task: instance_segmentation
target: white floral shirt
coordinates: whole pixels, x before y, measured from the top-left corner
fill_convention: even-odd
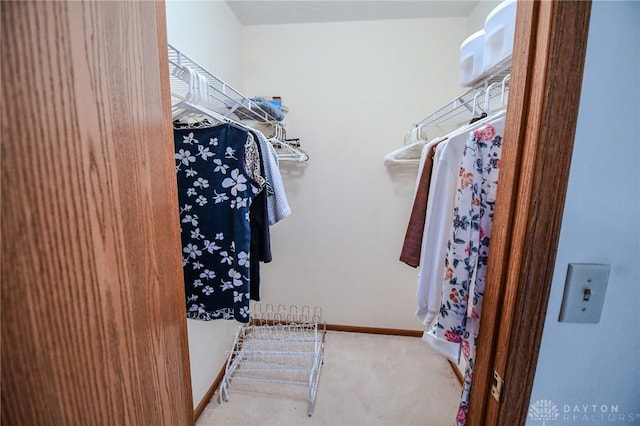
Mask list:
[[[504,117],[492,123],[484,125],[472,132],[465,146],[460,169],[451,233],[445,256],[445,268],[440,311],[436,321],[428,332],[425,340],[446,356],[451,357],[452,352],[462,353],[466,361],[463,390],[455,426],[465,426],[468,410],[483,298],[500,164]]]

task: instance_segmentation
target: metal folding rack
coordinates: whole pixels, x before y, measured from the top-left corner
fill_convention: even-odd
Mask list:
[[[324,348],[326,332],[326,324],[321,324],[322,310],[317,307],[313,309],[305,306],[303,308],[267,305],[263,309],[260,303],[256,303],[251,310],[252,314],[251,322],[239,328],[227,361],[225,372],[219,391],[219,402],[229,401],[229,391],[232,381],[239,380],[268,383],[308,386],[308,415],[312,417],[324,356]]]

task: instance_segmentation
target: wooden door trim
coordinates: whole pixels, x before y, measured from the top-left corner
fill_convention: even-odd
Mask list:
[[[186,310],[186,306],[183,302],[182,306],[185,310],[182,316],[182,320],[179,325],[180,333],[180,343],[182,355],[181,369],[184,376],[186,403],[188,407],[194,407],[191,372]],[[167,48],[168,42],[167,33],[166,6],[164,1],[158,3],[156,10],[158,50],[159,56],[159,70],[169,70],[169,61]],[[170,79],[168,72],[163,72],[160,76],[164,114],[165,118],[164,122],[166,134],[173,136]],[[172,137],[162,145],[166,152],[164,157],[167,161],[167,167],[173,170],[175,163],[174,157],[175,153]],[[181,301],[186,299],[182,269],[179,269],[178,280],[179,285],[173,288],[175,300]],[[179,209],[176,209],[174,215],[176,226],[165,231],[173,233],[174,241],[180,242]],[[170,185],[166,190],[171,193],[172,199],[178,201],[177,180],[174,185]],[[193,425],[199,414],[189,411],[188,425]]]
[[[510,142],[503,145],[500,176],[492,234],[491,249],[489,259],[483,308],[469,412],[468,425],[482,425],[484,421],[484,413],[493,375],[493,365],[495,354],[495,341],[499,332],[503,300],[505,291],[504,287],[512,240],[512,233],[522,152],[522,142],[526,127],[529,103],[525,101],[527,92],[530,92],[532,83],[538,10],[537,4],[532,2],[519,2],[516,21],[516,36],[514,42],[509,100],[506,118],[504,140]]]
[[[7,77],[0,82],[3,107],[0,116],[2,137],[1,154],[2,201],[1,318],[1,422],[19,425],[193,425],[186,339],[186,318],[180,247],[177,192],[170,115],[164,3],[154,2],[13,2],[0,2],[2,63],[1,72]]]
[[[525,1],[518,4],[512,76],[500,178],[486,288],[483,313],[468,421],[468,425],[523,425],[526,419],[555,263],[578,113],[591,5],[590,1]],[[489,391],[494,369],[504,379],[499,404]]]

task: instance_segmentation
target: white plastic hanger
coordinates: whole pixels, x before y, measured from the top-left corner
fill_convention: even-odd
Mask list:
[[[174,76],[180,78],[188,84],[188,90],[184,98],[180,101],[172,106],[172,115],[174,120],[182,121],[188,123],[195,123],[200,122],[206,118],[221,122],[233,123],[242,127],[247,127],[219,113],[208,108],[209,90],[209,85],[206,77],[185,66],[182,70],[182,75],[178,75],[174,69]]]
[[[176,104],[172,105],[172,114],[174,119],[179,119],[183,118],[184,109],[184,105],[192,100],[195,92],[194,84],[193,71],[187,67],[183,67],[181,70],[178,68],[175,69],[173,75],[179,78],[183,81],[188,84],[188,90],[186,94],[182,100]],[[183,71],[182,72],[181,75],[179,71]]]
[[[385,165],[398,164],[419,164],[422,149],[427,142],[428,144],[428,139],[423,127],[424,126],[414,126],[405,136],[405,146],[404,146],[386,154],[384,158]],[[408,141],[411,142],[407,144]]]

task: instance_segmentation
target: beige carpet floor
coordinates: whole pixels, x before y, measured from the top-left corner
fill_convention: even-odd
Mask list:
[[[280,384],[268,384],[240,381],[233,381],[229,394],[229,401],[219,405],[216,394],[197,421],[196,426],[231,425],[294,426],[358,426],[381,425],[406,426],[450,426],[454,423],[461,391],[461,387],[450,366],[444,358],[434,352],[419,338],[328,331],[326,338],[324,365],[322,369],[313,416],[308,416],[308,388],[303,386]]]

